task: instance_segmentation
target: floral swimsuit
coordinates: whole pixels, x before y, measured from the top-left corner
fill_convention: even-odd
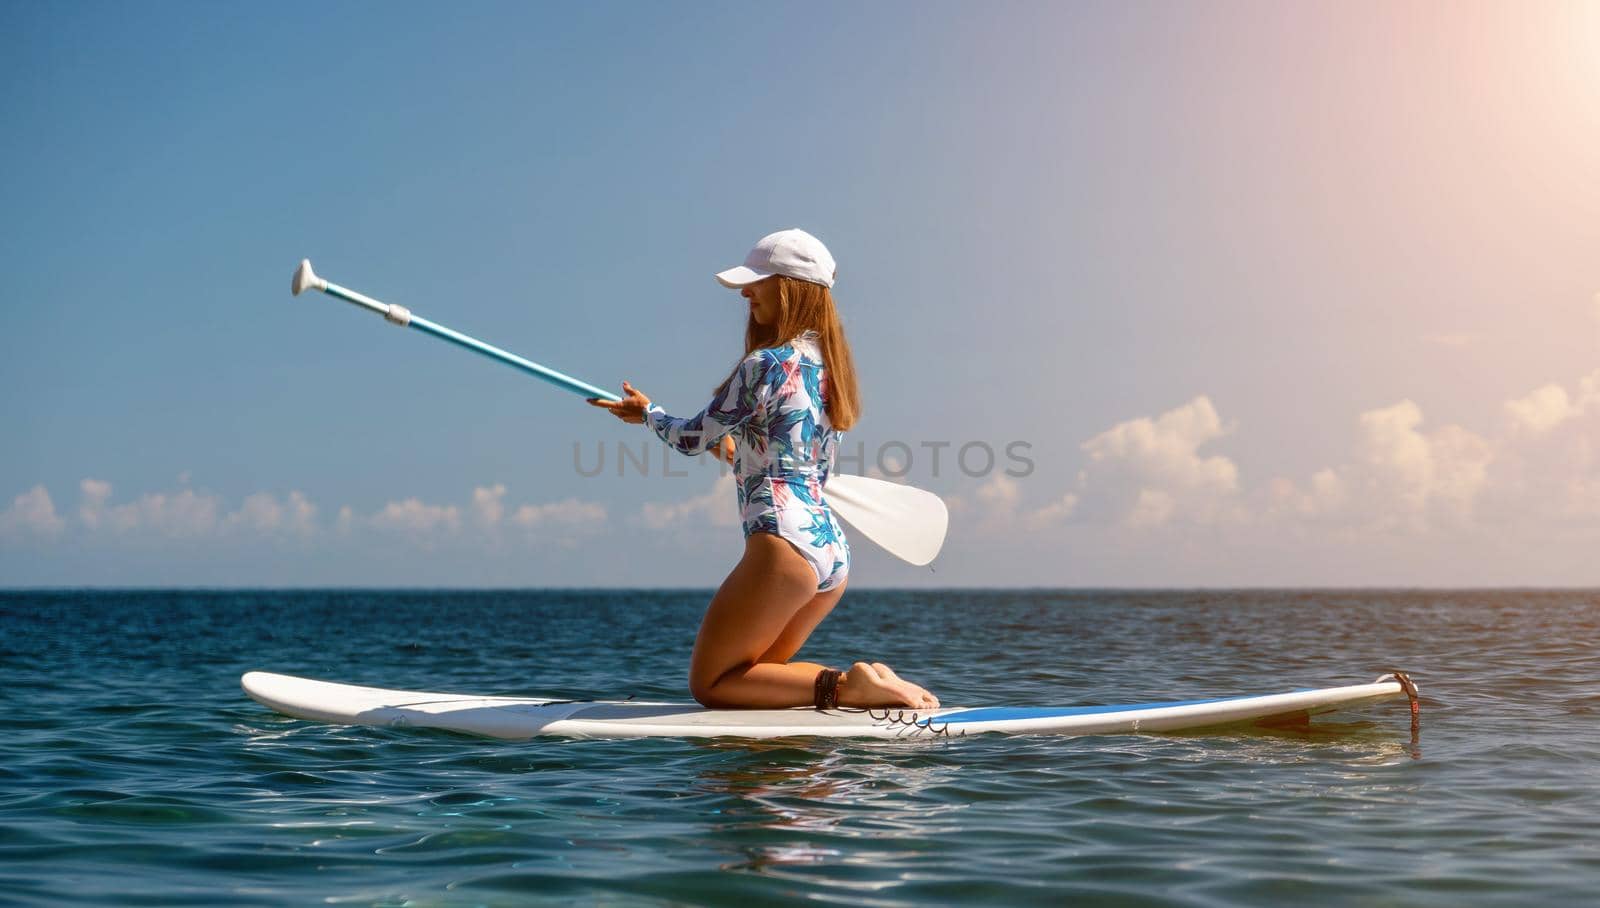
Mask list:
[[[823,405],[827,381],[815,331],[807,331],[782,346],[754,351],[742,361],[725,390],[698,415],[684,419],[674,418],[654,403],[646,410],[645,421],[658,436],[684,454],[700,454],[731,433],[736,441],[734,465],[738,501],[745,537],[759,531],[786,538],[815,569],[821,592],[837,587],[847,576],[851,557],[845,534],[822,495],[842,433],[832,428]]]

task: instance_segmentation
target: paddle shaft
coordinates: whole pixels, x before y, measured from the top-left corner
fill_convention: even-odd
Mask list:
[[[392,323],[410,327],[526,372],[557,386],[589,398],[597,398],[610,401],[621,401],[620,395],[602,389],[411,313],[404,307],[384,303],[325,280],[317,279],[317,288],[328,294],[379,314]]]

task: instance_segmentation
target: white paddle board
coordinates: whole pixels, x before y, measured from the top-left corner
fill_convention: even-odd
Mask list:
[[[393,690],[328,682],[258,671],[246,673],[240,681],[246,693],[261,704],[291,717],[341,724],[443,729],[503,739],[526,739],[542,735],[595,738],[668,737],[716,737],[769,738],[795,736],[891,738],[949,736],[983,733],[1079,735],[1177,731],[1247,723],[1269,724],[1290,723],[1319,714],[1407,696],[1409,682],[1388,673],[1371,683],[1266,695],[1137,704],[1058,707],[943,707],[929,711],[902,709],[709,709],[693,703],[621,701],[575,701]]]

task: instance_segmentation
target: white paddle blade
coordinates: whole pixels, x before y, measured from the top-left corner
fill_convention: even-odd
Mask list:
[[[832,474],[825,488],[825,499],[835,513],[864,535],[898,558],[918,566],[929,564],[940,552],[948,527],[948,510],[942,499],[930,492],[914,487],[861,476]]]

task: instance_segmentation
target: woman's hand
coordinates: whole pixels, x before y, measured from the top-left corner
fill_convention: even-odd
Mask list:
[[[622,384],[624,394],[622,400],[618,402],[607,401],[596,398],[587,398],[589,404],[609,410],[622,421],[633,424],[641,424],[644,420],[644,414],[651,400],[625,381]]]
[[[735,454],[735,443],[732,435],[726,435],[709,451],[713,457],[732,465]]]

